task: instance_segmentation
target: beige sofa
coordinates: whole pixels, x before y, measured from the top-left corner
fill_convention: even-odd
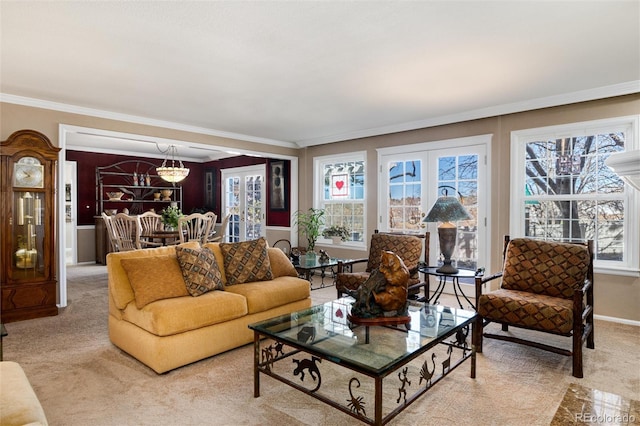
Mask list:
[[[172,246],[108,254],[107,261],[109,296],[109,335],[112,343],[151,368],[159,374],[243,345],[253,341],[253,332],[248,328],[249,324],[310,307],[311,303],[309,282],[299,278],[291,263],[280,249],[266,248],[273,280],[228,285],[222,251],[218,242],[204,245],[213,252],[222,276],[223,290],[210,291],[198,296],[172,294],[178,287],[167,291],[166,286],[176,284],[180,278],[175,276],[176,248]],[[186,243],[178,247],[199,248],[199,243]],[[139,283],[141,275],[147,281],[146,288]],[[131,262],[138,262],[138,269],[132,271]],[[157,293],[166,293],[155,300]],[[139,259],[130,262],[124,259]]]
[[[46,426],[48,423],[42,407],[29,381],[22,368],[18,363],[10,361],[2,361],[0,364],[0,425],[5,426],[21,426],[25,425],[36,426]]]

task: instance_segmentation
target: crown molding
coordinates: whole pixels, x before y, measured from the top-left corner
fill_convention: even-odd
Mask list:
[[[178,123],[138,116],[125,114],[62,103],[8,94],[4,93],[0,93],[0,102],[4,102],[14,104],[58,111],[126,122],[170,129],[213,136],[282,147],[296,149],[300,147],[296,143],[240,134]]]
[[[374,128],[299,141],[297,142],[298,146],[305,147],[330,143],[401,132],[473,120],[557,106],[631,94],[640,92],[640,79],[623,83],[547,97],[534,99],[521,102],[500,105],[416,121],[393,125]]]
[[[636,93],[640,92],[640,80],[633,80],[628,82],[558,95],[489,107],[415,121],[326,136],[293,142],[282,141],[228,132],[137,116],[49,101],[8,94],[0,93],[0,102],[8,103],[103,118],[195,133],[238,140],[296,149],[317,145],[401,132],[478,119],[588,101]]]

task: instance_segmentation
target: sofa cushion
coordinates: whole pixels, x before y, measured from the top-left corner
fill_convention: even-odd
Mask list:
[[[140,310],[129,304],[123,312],[123,319],[157,336],[168,336],[228,321],[245,316],[247,312],[247,306],[245,298],[239,295],[222,291],[212,291],[197,297],[188,296],[177,298],[159,300],[149,304]]]
[[[107,259],[108,284],[110,295],[116,308],[123,309],[136,298],[126,272],[122,266],[121,259],[140,258],[149,258],[161,255],[171,255],[175,256],[175,246],[167,246],[163,247],[129,251],[123,252],[114,252],[107,254],[106,261]],[[179,245],[196,248],[200,246],[198,242],[190,242]]]
[[[207,248],[213,252],[215,257],[221,274],[221,278],[223,285],[227,285],[227,280],[224,267],[224,256],[220,248],[220,242],[209,242],[202,246]]]
[[[227,286],[238,284],[270,280],[273,278],[267,248],[266,240],[262,237],[256,240],[236,243],[220,243],[220,248],[224,256],[224,262],[227,281]]]
[[[246,299],[249,314],[259,313],[273,308],[310,297],[310,287],[309,282],[296,277],[282,276],[267,282],[255,282],[242,284],[238,284],[226,287],[226,292],[241,295]]]
[[[121,264],[125,271],[135,295],[135,304],[139,309],[154,301],[162,299],[184,296],[188,295],[181,268],[175,255],[160,255],[151,257],[129,258],[121,259]]]
[[[199,296],[207,292],[218,289],[222,291],[223,287],[221,279],[221,274],[213,252],[207,248],[200,248],[196,249],[183,247],[176,247],[176,252],[178,263],[179,263],[187,290],[193,296]]]
[[[267,251],[271,267],[273,277],[276,278],[282,276],[288,276],[297,277],[298,275],[296,270],[292,263],[285,253],[281,249],[277,248],[268,248]]]

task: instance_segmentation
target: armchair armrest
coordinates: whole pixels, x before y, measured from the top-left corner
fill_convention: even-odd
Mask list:
[[[487,283],[498,278],[502,277],[503,273],[501,270],[500,272],[487,276],[476,276],[475,281],[475,287],[476,307],[479,299],[482,294],[482,286]]]
[[[338,262],[337,269],[337,274],[344,273],[344,267],[347,266],[350,268],[355,264],[364,262],[368,262],[368,258],[361,258],[357,259],[351,259],[347,261],[343,260],[339,260]]]

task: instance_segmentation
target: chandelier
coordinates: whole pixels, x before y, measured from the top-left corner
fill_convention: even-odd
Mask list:
[[[166,152],[167,154],[161,166],[156,168],[157,174],[164,180],[171,183],[180,182],[188,176],[190,170],[184,166],[181,160],[176,160],[177,153],[177,149],[175,145],[170,145]],[[179,167],[175,166],[178,162]],[[169,160],[170,162],[170,166],[168,166]]]

